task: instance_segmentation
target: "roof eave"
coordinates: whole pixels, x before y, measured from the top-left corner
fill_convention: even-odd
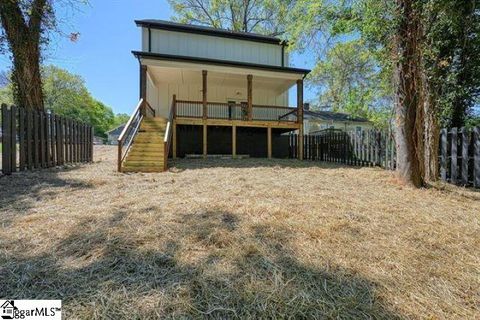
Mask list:
[[[312,70],[305,69],[286,67],[266,65],[234,61],[214,59],[194,57],[162,54],[146,52],[136,51],[132,51],[132,53],[137,59],[144,58],[148,58],[160,60],[175,61],[198,63],[232,67],[257,69],[262,70],[279,72],[294,73],[303,75],[305,77]]]

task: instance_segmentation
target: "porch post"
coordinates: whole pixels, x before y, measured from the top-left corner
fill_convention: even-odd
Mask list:
[[[205,123],[203,126],[203,158],[207,159],[207,153],[208,149],[207,142],[207,126]]]
[[[303,80],[299,79],[298,81],[297,79],[297,121],[299,125],[298,144],[298,158],[299,160],[303,160],[303,149],[304,145],[303,133],[304,135],[303,128]]]
[[[268,142],[267,140],[268,155],[268,159],[271,159],[272,157],[272,128],[269,126],[267,129],[267,136]]]
[[[247,110],[248,120],[250,121],[252,120],[253,110],[253,86],[252,82],[253,78],[253,75],[248,75],[247,78],[247,103],[248,105]]]
[[[175,159],[177,158],[177,135],[176,120],[173,120],[172,123],[172,158]],[[165,152],[168,152],[168,150],[165,150]]]
[[[236,153],[237,149],[236,142],[236,127],[234,124],[232,127],[232,158],[236,158]]]
[[[207,73],[208,75],[207,70],[203,70],[202,73],[202,92],[203,96],[202,100],[203,104],[203,119],[207,119]]]
[[[146,90],[147,84],[147,66],[143,65],[140,65],[140,99],[143,99],[145,103],[147,95],[147,90],[147,88]],[[144,103],[141,107],[141,113],[144,117],[146,114],[145,105]]]

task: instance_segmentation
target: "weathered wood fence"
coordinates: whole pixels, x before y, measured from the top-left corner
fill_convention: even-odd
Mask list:
[[[326,130],[316,134],[306,135],[303,137],[304,151],[303,158],[306,160],[313,160],[340,163],[356,166],[379,166],[390,170],[394,170],[396,166],[396,152],[394,138],[392,132],[387,132],[372,130],[356,132],[346,132],[339,130]],[[290,157],[294,158],[298,157],[297,151],[298,135],[294,134],[290,136]]]
[[[379,166],[393,171],[396,167],[396,150],[393,132],[370,130],[358,132],[346,132],[339,130],[325,130],[313,135],[305,135],[303,140],[304,148],[303,159],[308,160],[314,160],[338,163],[357,166]],[[469,130],[462,128],[442,129],[440,135],[439,156],[440,178],[444,181],[458,185],[480,188],[480,126]],[[290,158],[297,158],[297,151],[298,135],[290,135],[289,144]]]
[[[442,129],[440,135],[440,176],[442,180],[458,185],[469,186],[473,186],[480,189],[480,127],[476,127],[470,130],[463,128]]]
[[[2,159],[2,173],[7,175],[13,172],[52,167],[67,164],[86,162],[91,162],[93,157],[93,128],[89,125],[47,112],[43,112],[19,107],[3,105],[1,107],[1,121],[2,137],[1,141]]]

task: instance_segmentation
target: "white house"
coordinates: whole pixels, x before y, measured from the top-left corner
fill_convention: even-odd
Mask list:
[[[282,153],[284,148],[276,145],[277,137],[289,131],[303,131],[303,108],[295,108],[303,105],[303,80],[310,70],[289,67],[289,57],[285,49],[286,43],[278,38],[249,33],[230,31],[201,26],[188,25],[158,20],[139,20],[135,22],[141,29],[142,41],[141,50],[132,52],[139,62],[140,86],[140,102],[119,140],[119,171],[158,171],[166,169],[166,157],[182,157],[188,154],[199,154],[206,157],[210,154],[248,155],[254,157],[273,157]],[[289,90],[296,86],[297,104],[294,108],[288,106]]]

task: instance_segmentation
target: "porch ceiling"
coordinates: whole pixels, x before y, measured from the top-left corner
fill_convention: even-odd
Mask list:
[[[202,74],[201,70],[194,70],[187,68],[178,68],[154,66],[148,65],[148,72],[156,84],[164,83],[186,85],[202,85]],[[208,74],[207,81],[208,85],[235,87],[242,88],[247,86],[247,78],[248,70],[244,70],[244,74],[232,73],[226,71],[211,71],[207,68]],[[279,94],[284,92],[296,84],[296,79],[281,78],[262,75],[253,75],[253,89],[258,88],[273,90]]]

